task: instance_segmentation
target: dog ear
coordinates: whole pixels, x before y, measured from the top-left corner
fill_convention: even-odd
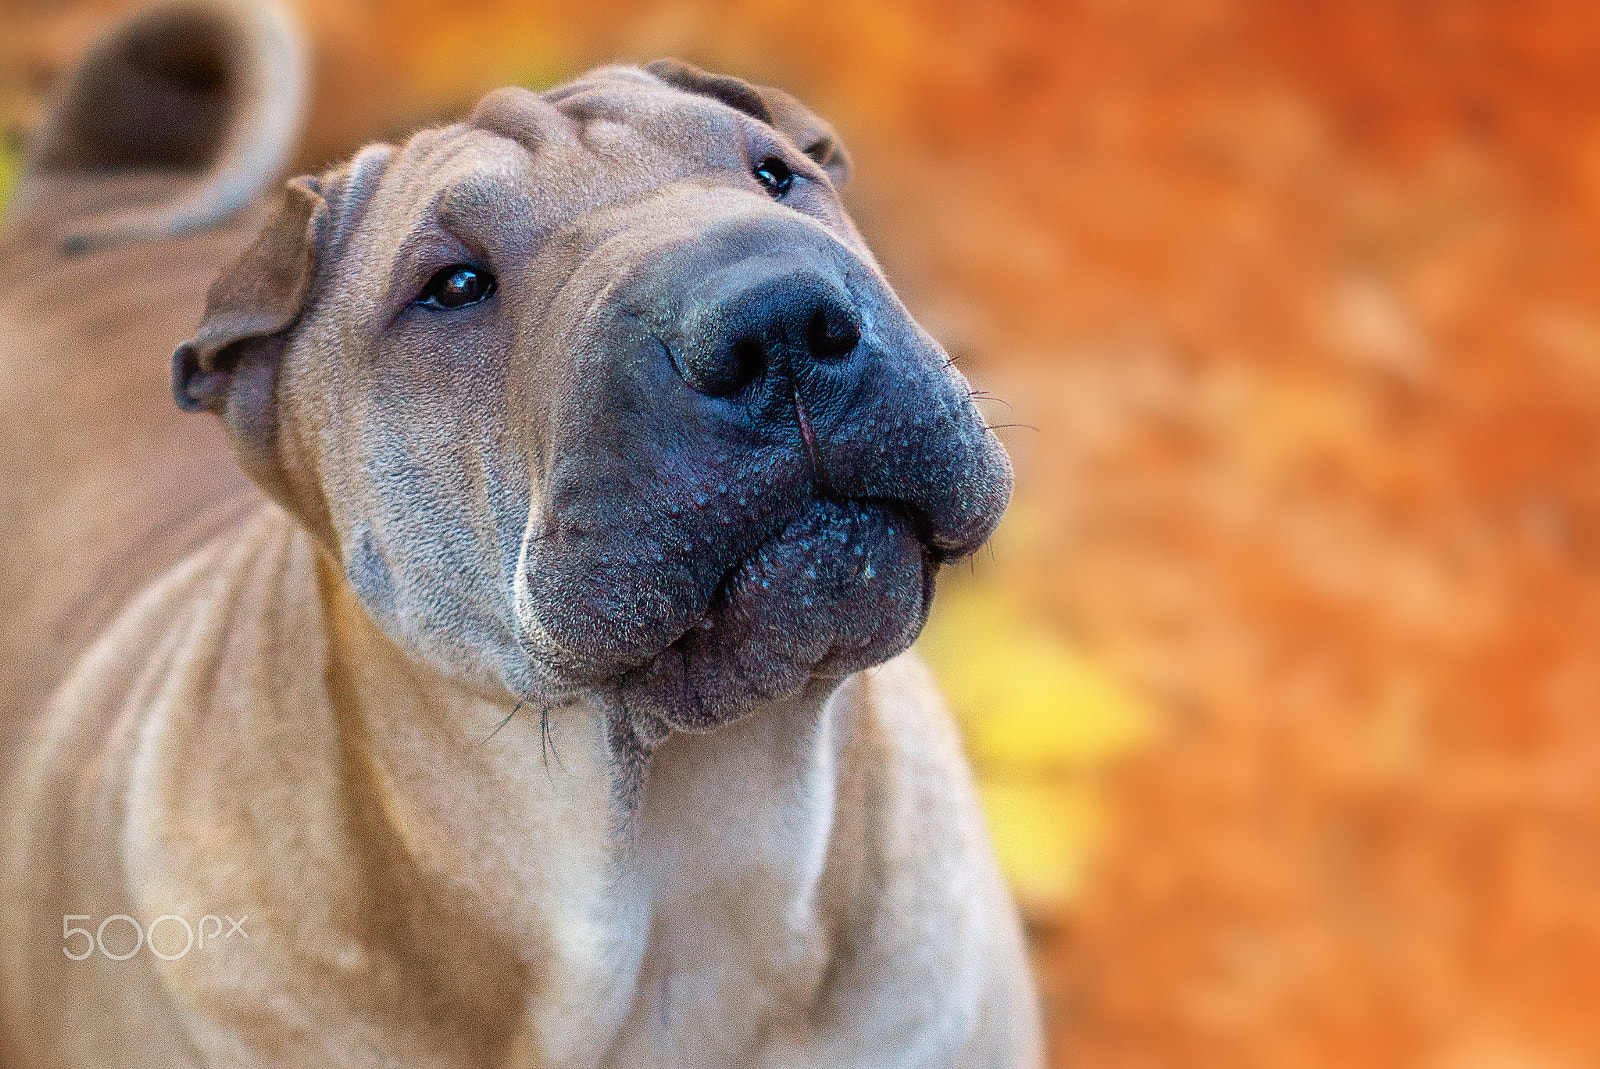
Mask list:
[[[789,93],[772,87],[755,85],[735,77],[712,73],[676,59],[659,59],[644,68],[666,83],[682,90],[714,98],[774,127],[823,168],[836,186],[843,185],[849,176],[850,162],[842,142],[831,126]]]
[[[173,394],[179,406],[188,411],[211,411],[221,418],[239,465],[254,482],[316,530],[326,511],[315,495],[297,491],[285,462],[280,436],[277,386],[287,335],[304,310],[314,274],[317,253],[328,225],[329,211],[315,178],[303,177],[289,181],[281,207],[257,238],[209,289],[204,317],[195,338],[179,347],[173,357]]]
[[[283,334],[298,320],[311,285],[318,245],[329,214],[315,177],[302,177],[287,182],[283,204],[255,240],[209,288],[204,315],[196,336],[176,349],[173,362],[173,390],[176,403],[187,412],[212,411],[230,423],[243,413],[229,411],[241,373],[263,362],[263,356],[274,364],[284,342]]]
[[[209,411],[220,417],[238,462],[247,475],[328,546],[337,546],[315,471],[283,403],[279,386],[291,334],[308,310],[319,266],[333,261],[384,174],[394,149],[384,143],[363,148],[347,165],[315,177],[305,176],[288,181],[279,207],[251,245],[216,279],[208,292],[204,317],[194,338],[178,348],[173,357],[172,384],[176,404],[188,411]]]

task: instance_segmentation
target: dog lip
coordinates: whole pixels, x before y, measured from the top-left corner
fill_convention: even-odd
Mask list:
[[[886,513],[900,520],[914,535],[930,563],[942,563],[948,551],[939,543],[926,516],[921,510],[906,502],[886,497],[863,496],[859,497],[834,497],[830,495],[819,495],[816,502],[827,501],[842,505],[864,507]],[[764,549],[783,540],[790,526],[805,513],[803,509],[798,515],[789,517],[780,524],[749,553],[739,559],[723,573],[708,600],[707,618],[720,600],[725,601],[732,582]],[[691,625],[685,632],[696,629],[696,625]]]
[[[652,678],[663,672],[668,680],[708,655],[708,650],[692,637],[719,628],[737,597],[741,605],[753,597],[756,606],[768,598],[764,593],[741,591],[740,577],[767,549],[806,537],[796,528],[812,510],[808,509],[771,533],[754,551],[737,561],[721,576],[707,601],[706,611],[669,644],[626,674],[649,695]],[[921,552],[903,563],[909,567],[914,559],[919,577],[916,594],[906,590],[904,623],[913,638],[926,620],[933,598],[941,553],[919,536],[924,521],[906,503],[889,499],[861,497],[842,502],[817,498],[814,505],[850,505],[879,512],[881,525],[891,534],[896,527],[911,537]],[[884,645],[895,640],[876,626],[852,637],[846,632],[836,632],[822,648],[811,650],[803,660],[794,659],[789,669],[798,672],[804,689],[821,684],[834,685],[872,663],[877,663],[904,648],[904,644]],[[699,707],[691,691],[679,691],[686,678],[646,699],[645,706],[659,722],[687,730],[701,730],[726,718],[726,712],[707,720],[701,713],[681,717],[674,710],[681,701],[685,710]],[[797,691],[782,683],[776,691],[751,678],[736,676],[730,681],[744,690],[749,701],[792,697]],[[751,607],[757,614],[791,611],[781,601],[775,609]],[[729,622],[739,628],[741,618],[736,614]],[[819,602],[816,611],[825,611]]]
[[[903,516],[921,546],[929,563],[936,567],[965,556],[974,550],[960,543],[943,537],[935,530],[932,522],[925,511],[910,503],[885,499],[867,499],[894,509]]]
[[[716,627],[716,617],[731,603],[733,583],[766,548],[782,541],[795,518],[779,525],[749,553],[735,561],[719,578],[707,598],[705,610],[658,653],[642,659],[633,669],[647,667],[660,657],[681,647],[685,639],[693,633],[708,631]],[[925,571],[931,576],[953,555],[935,541],[925,514],[910,504],[895,499],[874,497],[836,499],[838,503],[869,507],[893,515],[914,534],[921,549]]]
[[[536,640],[527,635],[520,636],[520,643],[529,655],[547,658],[554,652],[563,663],[555,670],[575,689],[604,688],[628,679],[651,675],[657,667],[672,657],[688,657],[692,637],[717,629],[737,599],[762,599],[762,593],[736,592],[740,577],[763,553],[784,544],[796,526],[821,505],[868,509],[886,518],[885,526],[906,531],[920,550],[923,590],[919,616],[925,619],[937,573],[943,565],[972,551],[973,547],[954,543],[937,531],[926,513],[914,504],[897,498],[866,495],[836,498],[818,494],[796,508],[783,509],[754,548],[730,563],[708,589],[702,588],[700,610],[669,640],[649,651],[637,650],[630,655],[599,657],[570,648],[556,629],[548,629]],[[817,678],[838,679],[849,673],[831,673],[827,666],[852,653],[852,647],[832,647],[808,671]]]

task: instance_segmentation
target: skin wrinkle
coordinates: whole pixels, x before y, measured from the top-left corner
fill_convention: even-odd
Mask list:
[[[438,270],[456,263],[479,264],[493,270],[494,266],[481,248],[474,248],[454,232],[444,219],[440,217],[438,228],[430,227],[420,228],[407,235],[394,254],[385,294],[379,306],[385,310],[382,321],[374,325],[380,330],[392,329],[401,316],[419,311],[415,303],[424,285]],[[441,311],[429,309],[420,313],[438,315]]]
[[[55,700],[36,696],[38,723],[0,845],[0,1024],[21,1068],[253,1064],[598,1069],[904,1065],[908,1036],[925,1066],[1036,1065],[1037,1024],[1021,940],[947,713],[907,647],[923,624],[939,555],[971,552],[996,524],[1009,492],[1010,468],[936,344],[910,320],[836,200],[842,150],[829,141],[827,173],[790,143],[826,126],[770,89],[772,129],[695,90],[691,73],[610,68],[548,95],[498,91],[460,122],[301,181],[246,256],[224,272],[175,389],[217,382],[235,454],[273,460],[283,485],[236,525],[147,566],[125,613],[99,623],[94,653],[60,669]],[[249,914],[251,940],[169,968],[154,960],[76,967],[47,939],[67,898],[100,917],[143,908]],[[714,362],[746,328],[770,340],[769,368],[736,400],[695,391],[669,349]],[[470,250],[499,280],[493,297],[450,311],[411,307],[407,295],[458,250]],[[218,438],[197,436],[177,454],[149,456],[186,509],[183,474],[229,463]],[[818,313],[860,321],[855,351],[812,353],[806,327]],[[793,196],[773,202],[747,172],[754,150],[791,160]],[[310,279],[290,317],[263,317],[250,302],[275,300]],[[85,453],[77,470],[117,470],[115,453]],[[117,287],[115,253],[85,293]],[[152,246],[145,277],[185,251]],[[138,366],[132,340],[100,359]],[[188,424],[136,407],[151,427]],[[111,390],[95,412],[131,403]]]

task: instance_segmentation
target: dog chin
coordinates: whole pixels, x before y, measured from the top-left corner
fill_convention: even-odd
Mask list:
[[[906,513],[892,503],[818,501],[723,577],[704,616],[666,649],[622,679],[622,695],[631,713],[648,715],[677,730],[704,730],[740,717],[761,703],[796,697],[815,680],[837,679],[884,661],[908,647],[920,631],[931,603],[937,566]]]

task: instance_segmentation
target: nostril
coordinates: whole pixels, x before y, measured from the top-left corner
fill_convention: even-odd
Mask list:
[[[693,385],[702,392],[712,396],[725,397],[738,393],[759,377],[765,370],[767,363],[767,350],[762,340],[754,335],[736,339],[726,350],[723,359],[711,361],[710,366],[700,369],[700,373],[693,376]]]
[[[841,359],[854,351],[860,342],[859,330],[852,318],[840,308],[826,307],[817,310],[806,326],[806,338],[808,349],[814,359],[828,361]]]
[[[807,365],[843,364],[862,346],[863,325],[850,296],[836,280],[801,256],[776,253],[742,257],[691,283],[684,294],[672,357],[685,384],[696,392],[716,398],[751,398],[771,380],[801,373]]]
[[[766,347],[760,338],[748,337],[737,340],[732,349],[732,366],[730,370],[733,383],[730,392],[743,388],[762,374],[767,364]]]

